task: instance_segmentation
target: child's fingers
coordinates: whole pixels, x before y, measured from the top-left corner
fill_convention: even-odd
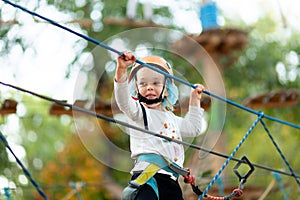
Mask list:
[[[126,61],[133,61],[133,63],[136,59],[133,53],[132,52],[124,51],[122,56],[121,57]]]
[[[200,93],[198,94],[202,93],[205,89],[205,87],[201,84],[195,84],[195,86],[198,86],[194,89],[198,92],[196,93]]]

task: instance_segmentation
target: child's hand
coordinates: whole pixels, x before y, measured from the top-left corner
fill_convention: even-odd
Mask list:
[[[205,87],[203,85],[199,84],[195,84],[195,86],[198,86],[194,89],[192,89],[190,96],[190,105],[194,106],[198,106],[200,107],[201,94],[202,94],[205,89]]]
[[[124,68],[126,69],[136,61],[136,57],[134,56],[132,52],[129,52],[125,51],[124,50],[123,55],[119,55],[117,59],[117,64],[120,69],[124,69]]]
[[[125,51],[124,50],[123,55],[118,56],[117,61],[117,66],[115,74],[115,81],[118,82],[125,82],[127,78],[127,68],[131,65],[136,61],[136,57],[130,52]]]

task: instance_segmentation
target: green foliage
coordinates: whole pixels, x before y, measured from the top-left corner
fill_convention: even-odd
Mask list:
[[[299,75],[297,75],[297,69],[300,66],[292,66],[292,69],[289,69],[290,65],[287,59],[288,55],[292,52],[299,55],[300,53],[299,48],[294,44],[300,41],[294,40],[288,41],[285,43],[281,43],[280,39],[268,41],[267,36],[263,37],[255,31],[257,33],[251,33],[249,39],[249,46],[245,49],[236,63],[231,68],[224,71],[224,78],[228,87],[232,90],[239,90],[239,97],[245,98],[245,96],[279,89],[295,88],[299,86]],[[296,79],[290,80],[286,77],[287,81],[280,80],[281,74],[277,73],[276,67],[278,63],[283,63],[287,72],[296,73]],[[243,77],[243,81],[239,80],[242,75]],[[291,70],[296,70],[295,72],[291,72]]]
[[[249,35],[249,44],[243,52],[236,63],[231,68],[224,70],[224,79],[228,98],[239,103],[243,103],[244,99],[248,97],[267,92],[299,88],[300,77],[299,76],[299,57],[300,53],[299,48],[299,33],[295,32],[291,38],[286,38],[284,34],[288,30],[282,30],[278,35],[278,29],[275,29],[275,24],[268,18],[265,20],[261,19]],[[238,152],[237,158],[246,155],[251,162],[258,163],[276,169],[288,171],[287,167],[280,156],[270,138],[260,124],[258,124]],[[298,148],[296,147],[300,137],[299,130],[265,119],[268,128],[274,139],[294,169],[296,171],[300,161],[295,155]],[[229,153],[234,148],[255,120],[255,116],[234,107],[228,105],[227,110],[227,120],[224,131],[227,135],[228,149]],[[299,113],[297,110],[299,103],[291,107],[271,108],[260,108],[264,113],[273,117],[299,125]],[[251,184],[265,188],[274,178],[270,172],[263,170],[257,169],[247,184]],[[291,196],[297,195],[292,188],[296,191],[297,186],[293,178],[283,175],[283,182],[289,185],[286,189],[289,191]],[[273,194],[269,195],[267,199],[273,199],[281,196],[280,191]],[[291,62],[291,56],[298,57],[298,63]],[[279,71],[278,66],[279,62],[284,70]],[[289,78],[293,74],[293,78]]]
[[[17,136],[14,140],[19,142],[15,144],[10,140],[8,144],[10,145],[15,154],[17,149],[13,148],[15,145],[19,146],[25,150],[26,156],[25,158],[19,158],[36,181],[38,180],[39,171],[46,166],[48,161],[54,159],[58,151],[62,151],[66,141],[67,135],[70,135],[70,130],[71,118],[66,116],[59,117],[49,116],[50,103],[48,102],[42,101],[34,97],[25,95],[20,95],[22,98],[19,103],[19,109],[23,107],[23,113],[19,113],[19,119],[16,124],[15,118],[7,117],[2,127],[9,130],[9,126],[13,125],[18,128],[16,132],[5,132],[4,134],[9,136],[13,134]],[[33,188],[33,186],[29,183],[20,182],[18,178],[19,175],[24,175],[24,173],[15,161],[8,162],[8,155],[1,144],[1,168],[0,174],[7,178],[11,182],[18,186],[25,187],[27,185]],[[24,196],[28,195],[27,192],[33,193],[32,191],[24,190]]]
[[[71,118],[67,116],[55,117],[57,116],[49,116],[48,108],[50,108],[49,104],[44,105],[40,103],[40,108],[36,108],[37,110],[30,113],[23,118],[22,122],[25,130],[24,133],[19,134],[24,138],[23,143],[26,148],[28,158],[33,166],[38,169],[41,169],[45,163],[41,161],[46,161],[54,158],[55,154],[63,149],[65,144],[67,135],[71,134],[70,129],[71,122]],[[42,166],[37,165],[35,167],[35,159],[37,163],[39,163],[38,159],[40,159]],[[43,106],[48,109],[41,109]],[[30,109],[30,106],[26,107]],[[42,111],[44,112],[37,112]]]
[[[23,159],[30,171],[38,181],[42,178],[45,183],[51,179],[52,183],[60,184],[72,179],[80,180],[87,176],[90,181],[97,180],[105,171],[102,165],[99,170],[100,163],[91,161],[90,155],[84,150],[80,149],[80,145],[72,139],[73,124],[71,116],[49,116],[50,103],[15,92],[14,98],[19,99],[20,107],[25,108],[26,113],[15,115],[18,120],[16,133],[20,145],[25,151],[27,155]],[[299,59],[300,51],[300,34],[292,31],[290,35],[286,35],[287,30],[278,30],[277,23],[268,16],[259,20],[249,31],[249,44],[241,54],[236,63],[228,69],[224,69],[223,76],[228,98],[241,104],[245,98],[259,93],[282,89],[300,88],[299,63],[293,63],[289,57],[293,56]],[[100,11],[101,17],[93,22],[98,23],[99,27],[85,27],[80,29],[86,34],[100,41],[104,41],[129,29],[131,27],[106,25],[103,21],[107,17],[125,18],[126,0],[116,1],[103,0],[97,1],[49,0],[48,4],[76,19],[91,19],[91,14],[96,11]],[[239,151],[237,157],[245,155],[253,162],[265,165],[274,168],[288,170],[262,127],[258,124]],[[226,136],[228,153],[230,153],[244,135],[255,119],[255,116],[228,105],[224,132]],[[300,138],[299,130],[265,120],[269,129],[293,167],[299,166],[300,160],[297,156],[299,151],[298,142]],[[0,174],[25,190],[16,196],[32,200],[33,188],[29,183],[20,183],[18,175],[23,174],[15,162],[10,162],[4,146],[0,143]],[[98,97],[109,100],[112,89],[112,74],[105,73],[100,81],[95,77],[104,71],[103,67],[107,61],[101,56],[94,55],[96,64],[101,64],[101,70],[95,66],[84,72],[88,73],[89,81],[99,81],[104,90],[99,92]],[[186,79],[190,82],[203,82],[202,78],[186,61],[166,52],[157,51],[166,59],[171,61],[178,74],[174,74]],[[0,56],[7,56],[13,47],[19,45],[24,51],[27,47],[26,39],[19,35],[12,37],[5,37],[13,30],[18,30],[23,24],[9,26],[0,26],[0,35],[3,47]],[[299,104],[291,107],[268,109],[262,109],[264,113],[296,124],[300,121]],[[111,141],[122,148],[128,150],[128,137],[122,133],[115,125],[105,122],[106,134]],[[260,186],[264,188],[274,179],[269,172],[257,169],[247,184]],[[179,29],[172,22],[170,10],[167,6],[155,10],[155,15],[163,19],[170,18],[168,23],[174,28]],[[129,178],[128,174],[111,169],[110,173],[116,182],[123,186]],[[283,180],[287,185],[287,193],[297,196],[297,186],[292,178],[284,176]],[[108,196],[102,189],[90,194],[89,199],[104,199]],[[68,188],[63,190],[59,189],[50,191],[54,197],[57,193],[60,197],[69,192]],[[239,28],[250,29],[241,21],[237,19],[230,24],[237,24]],[[94,44],[89,43],[83,51],[90,52],[95,48]],[[6,126],[11,119],[7,117],[1,121],[1,128]],[[139,5],[137,19],[143,19],[141,5]],[[77,63],[78,56],[70,65],[69,71],[73,70]],[[275,192],[267,198],[274,199],[280,196],[279,192]],[[127,49],[135,49],[138,43],[129,43]],[[82,165],[83,159],[86,165],[92,173],[88,173]],[[282,64],[284,71],[278,71],[278,64]],[[211,175],[211,171],[203,172],[203,176]],[[87,92],[95,92],[87,86]],[[118,158],[120,163],[128,163]],[[56,172],[64,172],[65,177]],[[42,172],[46,172],[50,176],[44,176]],[[159,41],[147,41],[155,44]],[[23,187],[32,188],[32,190],[27,190]],[[6,136],[14,133],[5,133]],[[79,56],[84,52],[78,52]],[[295,73],[296,77],[290,77]]]

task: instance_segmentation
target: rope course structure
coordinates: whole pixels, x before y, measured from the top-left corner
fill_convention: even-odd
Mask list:
[[[300,129],[300,126],[271,116],[266,115],[262,112],[254,110],[212,93],[206,90],[204,92],[205,94],[257,116],[257,118],[241,140],[237,145],[230,155],[228,155],[213,151],[187,142],[181,141],[138,127],[132,125],[92,111],[78,106],[69,104],[64,101],[62,101],[38,94],[33,92],[10,84],[4,83],[0,81],[0,84],[17,90],[26,93],[71,109],[75,111],[89,115],[114,123],[146,133],[173,142],[215,155],[221,157],[226,158],[226,160],[220,169],[203,192],[199,190],[198,186],[195,185],[195,181],[191,176],[187,176],[185,182],[190,183],[194,192],[198,194],[200,200],[204,198],[215,200],[218,199],[230,199],[233,197],[238,197],[242,195],[242,190],[248,177],[253,172],[254,167],[273,172],[274,176],[280,185],[280,188],[283,192],[283,188],[279,174],[290,176],[294,178],[298,186],[300,187],[299,175],[296,174],[271,134],[263,120],[266,119],[285,125],[298,129]],[[234,156],[259,122],[262,125],[283,161],[291,173],[274,169],[259,164],[251,163],[245,156],[241,159],[235,158]],[[239,187],[232,192],[232,194],[222,197],[215,197],[207,194],[215,182],[219,179],[221,174],[228,165],[230,161],[238,162],[235,168],[235,172],[239,179],[240,183]],[[63,29],[84,39],[119,55],[123,55],[123,53],[92,38],[74,31],[50,19],[40,15],[8,0],[1,0],[4,2],[23,11],[46,21],[53,25]],[[44,199],[48,199],[44,192],[39,185],[33,178],[29,172],[13,152],[3,134],[0,131],[0,139],[16,160],[22,169],[24,173],[38,192]],[[164,75],[192,88],[198,87],[175,76],[169,74],[161,70],[139,60],[135,61],[140,64]],[[72,184],[71,186],[73,190],[64,198],[66,199],[75,194],[80,199],[80,191],[83,185]],[[248,164],[252,169],[244,176],[242,176],[236,171],[240,164]],[[6,193],[8,199],[10,198],[9,193]]]

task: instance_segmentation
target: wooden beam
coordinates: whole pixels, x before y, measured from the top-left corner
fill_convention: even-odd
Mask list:
[[[197,35],[193,34],[187,36],[198,42],[208,53],[219,54],[223,54],[225,55],[233,51],[238,50],[242,50],[248,43],[248,32],[246,31],[235,29],[212,29],[210,30],[206,30]],[[186,42],[188,42],[186,37],[184,37],[179,40],[173,44],[174,48],[179,48],[184,47],[186,46]]]
[[[76,19],[65,22],[62,23],[76,24],[80,25],[83,28],[91,28],[93,24],[93,20],[91,19],[83,18],[85,19]],[[5,21],[1,19],[0,20],[0,26],[9,26],[17,24],[21,24],[16,19]],[[34,21],[37,23],[48,23],[48,22],[40,20],[35,19]]]
[[[299,101],[299,95],[300,97],[298,90],[294,90],[290,89],[292,90],[285,90],[277,91],[261,94],[251,97],[248,98],[244,100],[243,105],[244,105],[251,108],[273,108],[291,106],[297,104]]]
[[[15,19],[11,20],[5,21],[1,19],[0,20],[0,26],[7,25],[5,26],[10,26],[15,24],[19,24],[20,23],[16,20]]]
[[[53,103],[50,108],[49,113],[51,115],[73,115],[73,110],[71,108],[67,107],[54,103]],[[80,107],[84,107],[86,105],[87,101],[82,100],[79,100],[75,101],[74,105]]]
[[[155,22],[149,21],[138,21],[126,18],[120,18],[106,17],[105,19],[104,17],[104,22],[106,25],[119,26],[131,27],[135,28],[150,27],[164,27],[164,26],[153,23]]]
[[[15,100],[7,99],[2,103],[2,105],[0,110],[0,114],[3,115],[16,113],[17,109],[17,102]]]
[[[114,114],[121,113],[116,103],[117,102],[110,102],[99,100],[98,100],[89,108],[87,108],[88,110],[97,112],[104,115],[111,116]],[[62,115],[64,114],[69,115],[73,115],[73,110],[68,107],[65,107],[55,103],[53,103],[50,108],[49,114],[54,115]],[[189,98],[184,98],[179,101],[174,107],[175,107],[174,113],[177,114],[183,114],[187,112],[189,103]],[[211,99],[207,96],[203,96],[201,100],[201,106],[204,110],[208,110],[210,107],[211,103]],[[86,106],[87,102],[88,101],[81,100],[79,101],[75,101],[74,105],[84,108]]]

